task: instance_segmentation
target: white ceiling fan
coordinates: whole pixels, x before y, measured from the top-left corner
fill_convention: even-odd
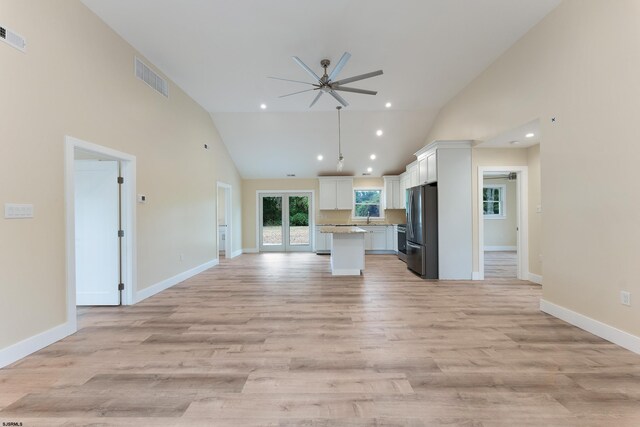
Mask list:
[[[319,100],[323,93],[327,93],[337,100],[344,108],[350,104],[337,92],[339,91],[356,93],[370,95],[376,95],[377,91],[345,87],[343,85],[384,74],[382,70],[375,71],[335,81],[337,76],[351,57],[351,53],[345,52],[333,70],[328,75],[327,70],[330,65],[330,59],[323,59],[320,63],[324,70],[324,74],[320,77],[309,67],[301,61],[298,57],[294,56],[293,60],[314,79],[314,83],[306,82],[275,77],[268,77],[274,79],[312,85],[314,88],[296,92],[280,96],[280,98],[311,91],[319,91],[311,103],[309,109]]]

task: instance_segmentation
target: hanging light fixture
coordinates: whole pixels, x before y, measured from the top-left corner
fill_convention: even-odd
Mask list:
[[[339,155],[337,165],[337,171],[340,172],[343,170],[344,164],[344,158],[342,154],[341,147],[341,129],[340,112],[342,108],[342,106],[337,106],[336,108],[338,112],[338,131],[339,151]]]

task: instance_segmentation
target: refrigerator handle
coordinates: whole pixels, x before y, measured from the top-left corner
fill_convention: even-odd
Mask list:
[[[413,225],[412,210],[412,201],[413,193],[409,188],[408,192],[409,198],[407,208],[407,229],[409,236],[409,238],[413,239],[412,232]]]

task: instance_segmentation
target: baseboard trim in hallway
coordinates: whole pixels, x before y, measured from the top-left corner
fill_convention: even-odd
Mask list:
[[[76,332],[76,322],[67,322],[53,328],[23,340],[6,348],[0,350],[0,368],[7,366],[29,355],[54,343]]]
[[[136,292],[134,299],[135,303],[137,303],[175,285],[219,264],[219,259],[217,258],[198,266],[155,284]]]
[[[545,300],[540,298],[540,310],[555,317],[604,339],[620,346],[635,353],[640,354],[640,337],[631,334],[604,323]]]

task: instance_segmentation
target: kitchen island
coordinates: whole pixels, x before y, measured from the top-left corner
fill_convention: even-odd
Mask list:
[[[365,263],[365,235],[367,231],[361,228],[353,226],[330,226],[320,228],[320,233],[332,234],[331,253],[331,269],[333,275],[360,275],[364,269]]]

